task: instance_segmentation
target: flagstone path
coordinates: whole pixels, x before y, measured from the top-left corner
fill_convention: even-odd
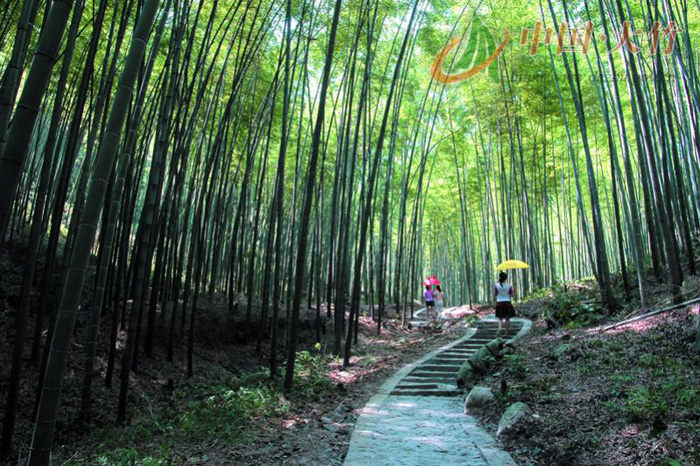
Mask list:
[[[481,321],[462,338],[435,351],[404,367],[382,385],[379,391],[364,407],[352,434],[348,453],[344,465],[349,466],[418,465],[422,466],[443,465],[464,465],[475,466],[516,465],[509,454],[499,449],[492,437],[477,425],[476,419],[463,413],[464,391],[456,386],[456,374],[463,362],[480,347],[496,337],[497,321],[488,318]],[[516,319],[507,338],[514,340],[528,331],[531,325],[530,320]]]

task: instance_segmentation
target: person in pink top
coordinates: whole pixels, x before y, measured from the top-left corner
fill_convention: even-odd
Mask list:
[[[505,272],[500,272],[498,281],[495,285],[494,290],[494,298],[496,302],[496,317],[499,319],[498,324],[498,332],[502,332],[502,323],[505,319],[506,333],[507,335],[510,330],[510,319],[515,316],[515,310],[512,304],[511,300],[514,295],[514,287],[506,282],[508,277]]]
[[[431,289],[431,285],[426,285],[425,290],[423,294],[426,306],[426,313],[428,317],[432,319],[434,317],[431,317],[434,311],[434,306],[435,304],[434,299],[434,295]]]

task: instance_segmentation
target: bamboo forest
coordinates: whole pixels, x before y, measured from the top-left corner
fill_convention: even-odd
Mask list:
[[[0,0],[0,464],[473,465],[693,465],[700,459],[700,2],[685,0]]]

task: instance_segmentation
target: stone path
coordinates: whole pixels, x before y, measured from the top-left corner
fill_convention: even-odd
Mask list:
[[[462,338],[425,356],[417,361],[404,367],[386,382],[364,408],[353,431],[348,452],[344,464],[348,466],[371,465],[414,465],[418,466],[447,465],[516,465],[511,457],[496,446],[494,439],[479,427],[474,418],[463,413],[464,392],[456,386],[456,374],[463,362],[480,347],[496,337],[497,324],[495,320],[485,319]],[[519,319],[513,323],[508,339],[516,338],[529,330],[530,322]]]

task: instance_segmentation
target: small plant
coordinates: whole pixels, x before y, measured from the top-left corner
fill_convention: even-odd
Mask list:
[[[297,353],[294,372],[294,391],[310,397],[315,398],[333,389],[334,385],[332,380],[327,375],[329,359],[321,354],[314,355],[307,351],[302,351]]]
[[[628,390],[624,389],[623,380],[619,383],[618,387],[611,393],[618,398],[627,398],[626,403],[616,404],[616,408],[636,420],[650,420],[657,416],[667,416],[671,411],[692,413],[700,411],[700,391],[697,387],[690,385],[684,380],[680,379],[647,386],[634,386]]]
[[[528,359],[525,354],[518,352],[516,353],[508,353],[504,354],[503,359],[503,363],[505,367],[505,371],[509,373],[515,377],[522,379],[526,377]]]

